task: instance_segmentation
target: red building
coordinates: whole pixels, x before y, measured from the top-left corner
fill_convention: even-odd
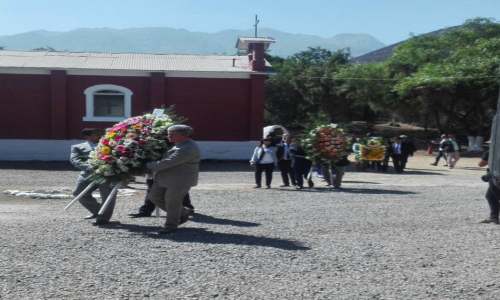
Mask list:
[[[42,159],[53,160],[66,159],[67,155],[62,153],[50,155],[53,145],[60,145],[67,152],[66,145],[75,143],[74,139],[81,139],[81,129],[87,127],[106,128],[130,116],[140,115],[153,109],[174,104],[178,115],[188,118],[186,123],[195,129],[195,140],[204,142],[205,148],[234,147],[234,142],[245,142],[258,140],[262,137],[265,77],[273,71],[264,58],[264,51],[274,40],[270,38],[239,38],[236,47],[242,50],[249,50],[249,56],[160,54],[67,52],[23,51],[0,50],[0,160],[19,160]],[[206,152],[205,158],[236,158],[232,157],[216,157]],[[20,149],[19,145],[32,145],[30,149]]]

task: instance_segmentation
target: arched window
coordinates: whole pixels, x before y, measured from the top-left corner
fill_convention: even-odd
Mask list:
[[[124,87],[115,85],[103,84],[105,85],[96,85],[88,88],[83,92],[86,96],[86,115],[83,119],[83,121],[107,121],[114,122],[123,120],[127,118],[131,117],[131,96],[133,95],[132,91]]]

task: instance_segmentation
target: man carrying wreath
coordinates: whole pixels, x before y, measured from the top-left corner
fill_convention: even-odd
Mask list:
[[[194,141],[190,138],[193,133],[193,128],[186,125],[175,125],[168,128],[168,140],[175,144],[167,150],[160,160],[146,164],[147,168],[153,172],[155,172],[153,185],[149,195],[150,199],[154,204],[167,213],[166,222],[162,229],[157,233],[162,234],[168,234],[176,231],[179,225],[186,222],[190,214],[190,210],[183,207],[182,203],[184,197],[189,191],[192,186],[196,186],[198,182],[200,156],[200,150]]]
[[[86,189],[92,182],[86,178],[92,174],[88,163],[90,151],[91,153],[101,138],[103,131],[97,128],[86,128],[82,130],[82,134],[86,140],[86,142],[71,146],[71,150],[70,161],[72,165],[81,170],[73,191],[73,195],[76,197]],[[110,205],[106,209],[102,215],[97,215],[101,208],[101,204],[92,196],[92,192],[99,188],[102,202],[106,201],[112,190],[108,182],[106,182],[94,186],[81,197],[79,201],[91,214],[85,217],[84,219],[96,219],[93,225],[98,226],[108,224],[114,209],[115,199],[112,199]]]

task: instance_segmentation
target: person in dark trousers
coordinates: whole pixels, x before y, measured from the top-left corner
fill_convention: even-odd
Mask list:
[[[296,184],[296,188],[300,190],[303,188],[304,178],[306,181],[311,169],[312,163],[313,162],[306,158],[306,154],[303,148],[302,148],[300,140],[296,139],[292,139],[292,145],[289,149],[289,154],[291,158],[291,167],[295,177]],[[308,182],[309,189],[310,188],[314,187],[314,184],[311,177],[310,179],[309,177]]]
[[[479,223],[494,224],[499,225],[500,223],[499,219],[500,211],[500,182],[496,179],[490,175],[488,169],[486,175],[482,176],[482,180],[488,182],[488,188],[485,197],[487,200],[490,210],[490,214],[488,218]],[[489,151],[486,151],[483,155],[478,163],[479,168],[488,165]]]
[[[290,181],[292,185],[295,186],[297,185],[295,176],[292,170],[291,165],[292,161],[288,151],[291,146],[292,138],[287,134],[283,135],[283,142],[277,145],[277,149],[276,156],[278,160],[278,166],[280,170],[283,183],[280,187],[290,187]]]
[[[406,153],[403,157],[402,168],[405,169],[408,161],[408,157],[413,157],[415,150],[416,152],[416,148],[413,143],[413,142],[410,141],[406,135],[401,135],[400,137],[402,141],[401,142],[404,146]]]
[[[445,142],[448,140],[448,136],[445,134],[444,133],[441,137],[441,140],[439,144],[439,148],[438,153],[435,159],[435,162],[430,164],[430,165],[437,166],[440,159],[443,157],[446,162],[447,160],[447,158],[445,153],[442,147],[444,142]],[[444,165],[447,166],[447,165],[448,164]]]
[[[265,172],[266,182],[266,189],[271,189],[272,175],[274,169],[277,164],[276,149],[272,140],[268,138],[263,138],[260,143],[255,149],[250,161],[250,165],[256,168],[255,175],[255,181],[256,183],[255,188],[260,188],[262,180],[262,173]]]
[[[146,177],[147,190],[143,205],[139,208],[139,212],[135,213],[129,214],[129,217],[133,218],[150,217],[154,211],[156,207],[154,203],[150,201],[149,196],[150,191],[153,184],[153,179],[151,175],[147,174]],[[195,211],[194,207],[191,203],[190,196],[188,192],[185,197],[184,196],[182,205],[187,208],[190,209],[192,215]]]
[[[407,159],[409,152],[407,144],[403,143],[401,137],[396,137],[395,136],[394,141],[388,149],[390,151],[390,155],[393,161],[394,167],[396,172],[401,174],[404,170],[404,164]]]

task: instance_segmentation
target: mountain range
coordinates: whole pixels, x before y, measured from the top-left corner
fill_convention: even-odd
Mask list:
[[[11,35],[0,36],[0,47],[11,50],[28,50],[43,47],[50,47],[56,50],[64,51],[127,52],[154,53],[224,54],[236,54],[235,44],[239,36],[254,36],[254,29],[244,30],[223,30],[215,33],[193,32],[183,29],[177,29],[165,27],[150,27],[146,28],[115,29],[109,28],[82,28],[64,32],[59,32],[40,30]],[[305,50],[309,47],[321,47],[331,50],[335,50],[343,48],[350,48],[353,57],[361,55],[385,46],[384,44],[369,34],[354,34],[346,33],[327,38],[312,35],[294,34],[266,28],[259,28],[259,37],[271,37],[276,39],[276,43],[270,46],[271,54],[286,57],[298,52]]]

